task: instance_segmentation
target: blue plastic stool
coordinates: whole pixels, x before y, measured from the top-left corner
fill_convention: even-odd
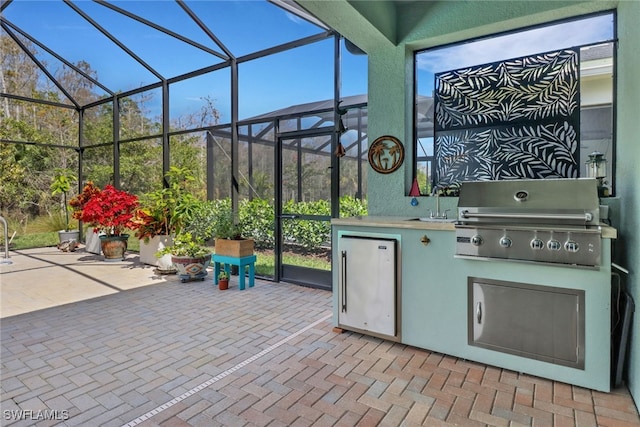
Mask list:
[[[221,268],[221,264],[224,264],[224,269],[228,275],[230,272],[230,265],[236,265],[239,269],[239,290],[245,290],[245,267],[248,266],[249,270],[248,274],[249,278],[249,287],[253,287],[255,283],[255,264],[257,257],[254,255],[243,257],[233,257],[213,254],[212,259],[214,263],[214,284],[218,285],[218,277]]]

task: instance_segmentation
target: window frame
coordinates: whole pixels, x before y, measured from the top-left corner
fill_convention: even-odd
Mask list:
[[[615,183],[617,144],[616,132],[617,106],[616,98],[617,86],[617,45],[618,41],[617,20],[617,11],[613,9],[550,21],[543,23],[490,34],[473,38],[413,51],[413,73],[414,87],[412,116],[413,120],[413,159],[411,173],[411,181],[418,177],[419,165],[424,162],[427,175],[426,188],[431,188],[435,180],[436,158],[435,133],[421,139],[430,139],[431,149],[425,146],[425,150],[420,150],[419,119],[419,97],[429,96],[419,93],[419,72],[418,68],[419,56],[426,52],[433,52],[486,40],[523,33],[534,30],[596,17],[612,16],[611,38],[567,47],[577,47],[581,49],[591,46],[608,43],[613,44],[611,79],[612,77],[611,96],[611,102],[599,105],[581,105],[580,110],[598,107],[611,107],[611,139],[610,146],[611,158],[607,158],[607,182],[611,197],[615,196]],[[579,162],[579,177],[584,177],[584,163],[587,159],[580,157]],[[433,112],[433,122],[435,130],[435,112]],[[418,154],[422,151],[426,152],[423,157]],[[423,185],[421,185],[421,195],[429,195],[422,192]],[[578,142],[582,148],[582,137]],[[480,63],[493,62],[488,60]],[[444,70],[434,71],[435,74]],[[502,58],[506,60],[511,58]]]

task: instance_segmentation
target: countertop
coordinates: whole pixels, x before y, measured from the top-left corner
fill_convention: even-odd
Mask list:
[[[381,227],[434,230],[444,230],[455,231],[454,223],[458,220],[455,218],[444,220],[438,220],[422,221],[415,217],[374,216],[356,216],[358,217],[336,218],[331,220],[332,225],[354,226]]]
[[[357,217],[335,218],[331,220],[331,225],[346,226],[383,227],[409,229],[438,230],[455,231],[456,218],[441,220],[436,220],[428,218],[421,220],[416,217],[377,216],[376,216],[355,216]],[[617,229],[605,224],[600,224],[602,238],[617,239]]]

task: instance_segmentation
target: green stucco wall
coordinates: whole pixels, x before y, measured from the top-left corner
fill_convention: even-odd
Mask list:
[[[620,202],[620,212],[619,239],[616,245],[616,256],[615,261],[630,271],[626,285],[636,304],[636,310],[631,339],[631,350],[629,356],[629,388],[635,400],[636,406],[640,406],[640,236],[640,135],[639,109],[640,103],[640,57],[639,53],[640,35],[640,1],[622,1],[618,6],[618,34],[619,38],[617,92],[617,120],[616,189]]]

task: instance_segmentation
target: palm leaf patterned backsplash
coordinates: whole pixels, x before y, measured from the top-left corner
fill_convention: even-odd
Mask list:
[[[527,178],[532,179],[577,177],[579,172],[578,164],[579,142],[579,50],[568,49],[436,74],[435,113],[436,180],[438,187],[454,186],[465,180],[493,180]]]

